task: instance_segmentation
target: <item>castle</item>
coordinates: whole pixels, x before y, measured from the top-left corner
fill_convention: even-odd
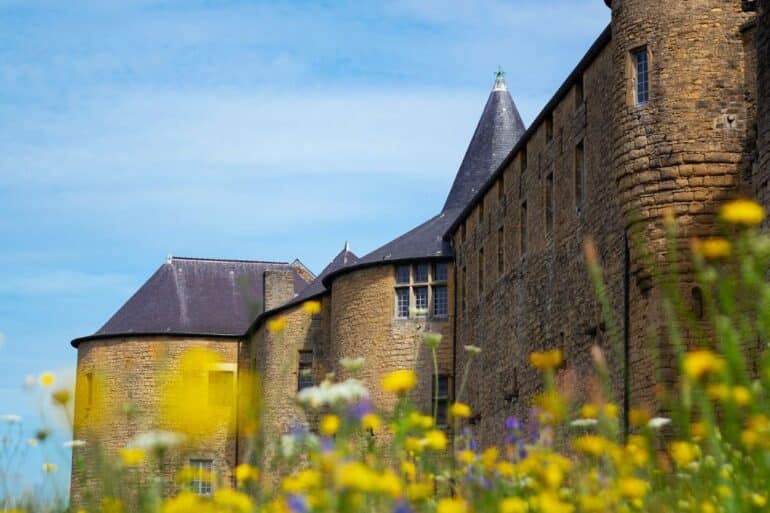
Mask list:
[[[680,244],[715,232],[717,206],[734,195],[753,196],[769,207],[770,151],[770,61],[770,0],[606,0],[613,19],[529,127],[524,127],[502,76],[498,76],[441,212],[406,234],[359,258],[345,247],[317,277],[298,261],[287,263],[170,258],[97,333],[71,342],[79,353],[75,437],[85,437],[93,416],[87,405],[97,385],[113,403],[130,403],[136,414],[106,427],[105,449],[116,450],[138,433],[152,428],[157,403],[157,353],[172,361],[190,347],[208,347],[223,359],[210,383],[231,388],[241,372],[254,369],[262,379],[261,398],[267,427],[278,432],[306,419],[292,399],[298,389],[321,380],[329,372],[347,376],[339,361],[345,357],[366,357],[362,378],[370,386],[374,403],[387,408],[393,399],[380,390],[380,377],[395,369],[416,369],[419,381],[412,398],[427,411],[434,397],[444,404],[452,400],[456,381],[468,360],[462,346],[473,343],[483,349],[472,367],[464,401],[472,405],[474,430],[482,444],[494,443],[507,416],[524,416],[541,380],[526,360],[531,351],[556,347],[564,351],[575,394],[590,394],[591,346],[604,347],[624,413],[632,405],[656,406],[656,384],[675,379],[674,363],[661,326],[660,294],[629,238],[641,231],[656,258],[665,258],[663,211],[672,210],[680,220]],[[606,274],[609,299],[620,320],[621,353],[608,350],[608,336],[582,256],[582,241],[591,236]],[[189,460],[229,477],[241,457],[238,438],[224,430]],[[682,252],[681,285],[697,313],[700,295]],[[441,332],[436,388],[430,352],[420,340],[422,332]],[[76,499],[87,484],[75,468],[72,493]],[[302,306],[309,300],[320,301],[320,311],[309,315]],[[278,317],[286,321],[280,334],[266,328]],[[99,384],[92,377],[107,373],[111,379]]]

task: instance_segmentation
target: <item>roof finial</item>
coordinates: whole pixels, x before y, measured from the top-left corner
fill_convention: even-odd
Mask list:
[[[345,240],[343,262],[345,264],[347,264],[347,255],[350,251],[350,246],[349,241]]]
[[[507,87],[504,79],[505,73],[502,68],[498,65],[498,69],[495,73],[495,81],[493,91],[507,91]]]

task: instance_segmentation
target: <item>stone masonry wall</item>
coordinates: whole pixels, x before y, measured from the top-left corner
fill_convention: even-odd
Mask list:
[[[439,332],[444,336],[439,350],[439,374],[452,375],[453,321],[453,297],[454,285],[450,275],[448,284],[449,304],[449,316],[445,319],[404,320],[395,318],[395,268],[393,264],[384,264],[351,271],[336,278],[332,284],[331,303],[330,348],[329,361],[341,379],[348,375],[337,363],[344,357],[366,357],[366,365],[359,375],[370,387],[373,402],[377,407],[391,409],[395,404],[395,397],[381,390],[381,379],[389,372],[400,369],[414,369],[418,376],[418,384],[411,397],[425,414],[431,411],[433,365],[430,351],[421,340],[424,332]]]
[[[590,347],[598,343],[610,360],[617,383],[621,383],[621,366],[611,348],[582,256],[583,238],[593,236],[606,272],[611,301],[617,312],[622,312],[624,244],[620,209],[611,175],[611,146],[606,134],[613,118],[608,99],[613,50],[605,48],[583,74],[583,102],[574,86],[552,113],[552,129],[540,126],[526,144],[526,170],[521,151],[504,171],[502,180],[485,195],[483,218],[479,204],[454,236],[458,282],[457,345],[472,343],[482,347],[482,352],[472,364],[466,397],[476,414],[474,432],[482,444],[501,443],[505,417],[513,416],[526,420],[533,396],[541,390],[543,377],[528,364],[528,355],[535,350],[561,348],[568,363],[558,376],[563,392],[576,397],[596,397],[598,390],[590,358]],[[585,167],[585,191],[581,210],[577,210],[576,177],[578,145],[582,145]],[[550,177],[553,181],[553,229],[546,228],[546,206]],[[469,358],[458,349],[457,372],[460,376]],[[522,223],[526,223],[526,251],[522,246]],[[481,290],[479,264],[484,264],[484,282]],[[502,227],[502,262],[498,261]],[[526,201],[526,220],[521,216]],[[461,297],[464,287],[466,308]],[[615,392],[621,396],[620,385]]]
[[[160,428],[159,409],[162,384],[178,371],[179,357],[190,348],[206,348],[216,352],[227,370],[237,371],[238,352],[243,350],[242,341],[236,339],[156,337],[127,337],[80,342],[78,353],[74,438],[87,441],[85,448],[76,449],[73,459],[73,475],[71,487],[71,499],[74,506],[85,505],[90,496],[100,498],[102,492],[97,481],[99,459],[96,450],[99,446],[109,458],[117,458],[117,452],[138,434]],[[222,476],[224,485],[229,486],[235,464],[234,411],[231,416],[222,420],[221,426],[204,441],[181,452],[172,452],[165,468],[168,482],[173,482],[173,475],[191,458],[213,459],[214,470]],[[90,393],[87,382],[89,373],[93,379]]]
[[[691,238],[712,235],[716,230],[716,215],[719,205],[735,193],[744,176],[750,175],[751,163],[745,157],[750,154],[753,105],[746,81],[746,49],[741,29],[748,18],[739,1],[701,0],[690,2],[672,2],[664,0],[614,0],[612,4],[613,68],[608,80],[613,83],[613,91],[605,100],[613,105],[614,113],[611,135],[613,142],[613,164],[608,177],[615,178],[627,229],[636,234],[657,263],[662,265],[666,258],[666,243],[662,219],[667,210],[675,214],[679,224],[680,267],[683,290],[689,292],[693,287],[688,250]],[[650,270],[632,244],[631,269],[634,281],[630,291],[631,314],[630,331],[631,387],[636,395],[646,401],[654,401],[659,384],[671,384],[676,378],[675,359],[660,322],[659,301],[660,292],[653,288]],[[647,47],[649,66],[649,103],[637,105],[634,98],[634,69],[631,52]],[[650,339],[658,346],[649,346]]]
[[[766,85],[770,84],[770,0],[759,0],[756,33],[757,79],[756,84],[761,85],[757,88],[758,96],[757,143],[758,149],[758,161],[755,167],[754,180],[755,194],[766,208],[770,207],[770,189],[767,185],[770,181],[770,88]]]

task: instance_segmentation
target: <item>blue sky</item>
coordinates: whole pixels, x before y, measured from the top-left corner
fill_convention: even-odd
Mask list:
[[[488,95],[498,65],[503,66],[510,91],[526,123],[532,120],[606,25],[610,13],[601,0],[478,0],[456,1],[420,0],[309,2],[102,0],[0,0],[0,413],[23,414],[28,431],[34,429],[38,406],[20,387],[26,375],[75,368],[76,354],[68,340],[95,332],[169,255],[291,261],[298,257],[317,273],[349,240],[355,253],[365,254],[439,211]],[[33,452],[24,471],[30,484],[38,481],[40,458]]]

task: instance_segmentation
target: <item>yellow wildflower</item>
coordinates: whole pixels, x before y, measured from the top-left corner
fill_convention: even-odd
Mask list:
[[[604,405],[603,412],[605,416],[611,419],[617,418],[618,412],[619,410],[617,405],[613,403],[608,403]]]
[[[321,302],[316,300],[311,300],[303,302],[303,308],[305,312],[311,315],[318,315],[321,311]]]
[[[423,440],[412,436],[410,436],[405,439],[405,447],[408,452],[413,453],[418,453],[422,451],[424,447]]]
[[[765,211],[759,204],[751,200],[745,199],[738,199],[725,203],[720,210],[720,217],[725,221],[732,224],[736,224],[748,226],[753,226],[761,223],[765,217]]]
[[[237,466],[235,470],[235,474],[237,483],[241,485],[249,481],[255,481],[259,478],[259,473],[258,469],[248,464],[243,463]]]
[[[555,490],[559,488],[563,480],[564,476],[564,472],[560,466],[556,464],[551,463],[546,465],[543,470],[543,481],[547,488],[553,489]]]
[[[376,481],[376,485],[378,490],[396,499],[401,497],[403,493],[403,486],[399,477],[391,470],[388,470],[379,475]]]
[[[181,485],[186,485],[188,484],[199,476],[199,470],[195,469],[188,465],[184,465],[175,475],[175,482]]]
[[[124,504],[120,499],[113,497],[107,497],[103,498],[101,502],[101,513],[122,513],[124,510]]]
[[[532,503],[537,506],[542,513],[572,513],[574,510],[574,506],[561,500],[554,492],[544,492],[532,499]]]
[[[335,474],[335,481],[338,488],[343,489],[350,489],[365,492],[372,491],[376,486],[379,476],[374,473],[371,469],[362,463],[358,462],[349,462],[339,466]]]
[[[279,333],[285,330],[287,324],[287,320],[285,316],[281,316],[274,319],[268,320],[267,325],[267,330],[271,333]]]
[[[374,431],[380,428],[381,424],[381,420],[377,415],[372,413],[368,413],[363,416],[361,420],[361,424],[364,429],[368,429]]]
[[[699,454],[699,448],[690,442],[682,441],[676,441],[671,443],[669,449],[669,453],[678,467],[682,468],[687,466],[698,458]]]
[[[584,435],[573,439],[573,447],[576,451],[596,457],[602,456],[608,450],[608,441],[600,436],[594,435]]]
[[[487,471],[489,471],[493,469],[499,457],[499,449],[493,446],[486,449],[482,454],[480,459],[482,464]]]
[[[763,508],[767,503],[767,496],[765,495],[760,494],[756,493],[752,493],[751,498],[753,504],[758,507]]]
[[[555,349],[542,352],[534,352],[529,355],[531,365],[534,367],[542,370],[547,369],[553,369],[559,367],[563,361],[563,355],[561,349]]]
[[[629,423],[634,427],[640,427],[646,425],[651,418],[650,414],[646,410],[638,408],[632,408],[629,412]]]
[[[534,400],[535,405],[541,409],[538,416],[539,421],[544,424],[556,424],[563,420],[567,412],[567,406],[563,397],[555,391],[550,390],[536,396]]]
[[[738,406],[745,406],[749,404],[752,399],[751,391],[747,388],[743,386],[735,386],[732,391],[732,398]]]
[[[122,461],[124,465],[129,466],[139,466],[144,462],[146,457],[146,453],[144,449],[138,448],[122,448],[119,452]]]
[[[296,494],[301,493],[319,486],[321,482],[321,475],[316,469],[307,469],[286,477],[283,479],[282,486],[283,491],[288,494]]]
[[[185,490],[171,498],[166,499],[163,504],[161,509],[162,513],[185,513],[203,511],[209,511],[201,497],[189,490]]]
[[[502,477],[511,478],[515,475],[515,467],[512,463],[505,461],[500,461],[496,467],[498,472]]]
[[[55,375],[51,372],[47,371],[42,373],[39,377],[39,383],[44,387],[50,387],[54,384],[55,380]]]
[[[709,501],[705,501],[701,503],[700,508],[700,513],[716,513],[716,508],[713,503]]]
[[[456,402],[450,406],[449,411],[450,416],[457,418],[466,418],[470,417],[471,413],[471,408],[467,404]]]
[[[69,403],[71,398],[71,394],[69,390],[65,389],[60,389],[52,392],[52,398],[53,402],[61,406],[65,406]]]
[[[401,471],[405,478],[409,480],[414,480],[416,473],[416,465],[412,462],[407,460],[401,463]]]
[[[410,501],[417,501],[429,498],[433,495],[433,483],[430,479],[418,482],[412,483],[407,486],[406,494]]]
[[[732,246],[729,240],[720,237],[716,237],[693,241],[692,247],[693,251],[701,255],[708,260],[716,260],[726,258],[732,253]]]
[[[437,513],[467,513],[469,509],[467,502],[461,498],[443,498],[438,501],[437,508]]]
[[[683,370],[686,375],[692,379],[699,379],[709,374],[720,372],[724,367],[724,361],[715,353],[707,349],[699,349],[686,353],[683,362]]]
[[[402,395],[406,393],[415,387],[417,379],[415,371],[403,369],[391,372],[382,379],[382,386],[385,391]]]
[[[425,429],[430,429],[433,425],[433,417],[429,415],[423,415],[418,412],[411,412],[408,418],[408,422],[411,427]]]
[[[321,434],[328,436],[333,436],[338,432],[340,425],[340,419],[336,415],[330,414],[324,416],[321,420],[319,428]]]
[[[433,450],[437,451],[441,451],[446,449],[447,444],[447,440],[446,436],[444,432],[440,430],[431,430],[425,434],[424,442],[427,447]]]
[[[527,513],[527,503],[522,499],[518,497],[509,497],[502,500],[499,505],[499,513]]]
[[[457,453],[457,460],[461,463],[468,465],[472,464],[475,460],[476,456],[474,452],[466,449],[461,451]]]
[[[643,498],[649,489],[650,485],[647,481],[634,477],[627,477],[619,479],[619,487],[621,495],[627,499],[631,500]]]
[[[57,468],[57,465],[52,463],[43,463],[42,468],[44,472],[49,473],[56,472]]]
[[[581,407],[580,414],[581,418],[588,419],[594,419],[598,418],[599,410],[598,406],[592,403],[587,403]]]
[[[221,487],[216,490],[213,496],[213,501],[215,505],[219,506],[218,511],[226,511],[230,513],[252,513],[254,505],[252,499],[245,493],[225,487]]]

